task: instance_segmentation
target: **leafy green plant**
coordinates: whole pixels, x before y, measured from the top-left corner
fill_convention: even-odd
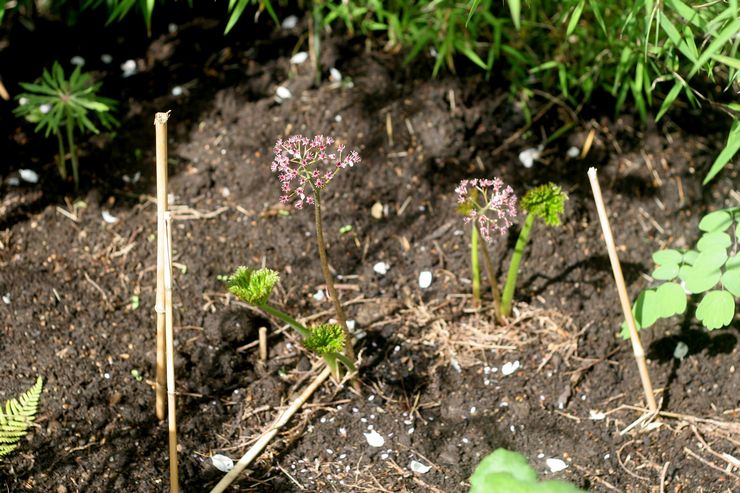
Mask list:
[[[522,199],[520,205],[527,215],[511,259],[502,296],[499,291],[494,268],[487,245],[492,241],[492,233],[505,234],[517,213],[516,197],[511,187],[505,187],[499,178],[463,180],[455,190],[458,196],[458,209],[465,217],[465,223],[472,222],[471,237],[471,265],[473,281],[473,294],[474,304],[480,303],[480,278],[478,257],[479,237],[485,240],[480,245],[492,293],[495,315],[500,321],[510,315],[515,288],[522,256],[530,235],[535,219],[540,218],[549,226],[559,226],[567,196],[560,188],[551,183],[529,190]]]
[[[641,291],[633,305],[633,312],[637,328],[642,329],[652,326],[657,320],[685,313],[688,306],[687,296],[702,295],[696,309],[695,316],[708,331],[731,325],[736,311],[736,298],[740,297],[740,254],[738,250],[740,241],[740,207],[713,211],[704,216],[699,223],[699,228],[703,233],[692,250],[682,251],[670,249],[656,251],[652,257],[657,267],[651,275],[654,280],[661,281],[660,285]],[[625,323],[621,333],[623,338],[629,337]]]
[[[308,328],[284,312],[268,303],[272,291],[279,281],[278,273],[269,269],[254,270],[241,266],[228,278],[227,283],[229,291],[243,301],[275,317],[295,329],[303,338],[303,344],[307,349],[323,358],[337,380],[341,378],[339,363],[343,364],[349,371],[355,372],[354,362],[344,355],[346,340],[345,333],[342,327],[336,324],[321,324]]]
[[[42,378],[38,377],[36,383],[25,393],[17,399],[11,399],[5,402],[5,412],[0,406],[0,457],[5,456],[17,448],[19,442],[25,435],[36,414],[43,384]]]
[[[479,463],[470,479],[471,485],[470,493],[586,493],[573,485],[562,481],[538,481],[537,473],[528,463],[526,458],[521,454],[500,448],[487,456]]]
[[[44,70],[41,78],[33,83],[20,83],[25,92],[17,96],[19,106],[13,111],[17,115],[23,117],[30,122],[37,124],[35,128],[37,132],[44,131],[45,138],[53,134],[57,137],[59,150],[58,167],[60,175],[66,180],[67,174],[66,159],[67,149],[70,154],[75,190],[79,189],[78,158],[78,147],[75,141],[75,131],[99,133],[99,129],[91,119],[91,114],[95,116],[101,126],[110,129],[119,123],[111,114],[117,103],[114,100],[98,96],[101,83],[93,82],[89,74],[83,73],[78,65],[67,80],[60,64],[55,62],[51,71]]]

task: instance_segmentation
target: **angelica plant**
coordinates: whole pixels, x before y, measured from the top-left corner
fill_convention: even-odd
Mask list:
[[[561,216],[564,212],[564,204],[568,197],[558,186],[550,183],[529,190],[521,200],[521,207],[527,214],[515,247],[509,267],[501,301],[501,314],[505,317],[511,313],[512,302],[521,261],[526,245],[529,239],[532,227],[536,218],[543,220],[547,226],[555,227],[561,225]]]
[[[337,380],[341,378],[339,363],[343,365],[351,372],[355,371],[354,363],[344,354],[347,342],[344,329],[336,324],[321,324],[310,327],[305,326],[292,317],[281,310],[269,304],[269,298],[274,288],[280,280],[277,272],[266,268],[255,270],[241,266],[226,280],[229,291],[243,301],[273,316],[292,327],[302,336],[304,346],[310,351],[322,357]]]
[[[499,319],[501,314],[501,299],[494,268],[487,245],[493,241],[494,236],[503,235],[507,232],[517,214],[517,199],[512,188],[506,185],[498,178],[492,179],[480,179],[462,180],[456,189],[459,212],[463,214],[465,223],[472,223],[471,234],[471,265],[473,288],[473,298],[475,306],[480,303],[480,272],[478,259],[479,239],[483,238],[482,248],[484,263],[492,293],[495,313]]]
[[[351,361],[355,360],[351,337],[347,328],[346,316],[339,300],[329,266],[324,236],[321,211],[322,203],[322,192],[338,173],[359,163],[361,158],[356,151],[345,152],[345,146],[329,136],[318,135],[310,139],[301,135],[294,135],[285,140],[278,139],[273,149],[275,157],[271,166],[272,172],[277,173],[280,181],[282,194],[279,200],[283,203],[292,203],[296,209],[303,209],[304,205],[313,206],[317,245],[320,263],[327,290],[333,304],[336,318],[343,331],[346,343],[344,349],[346,357]]]
[[[699,228],[703,233],[697,242],[695,248],[685,251],[670,249],[656,251],[652,256],[657,268],[652,272],[652,279],[660,282],[660,286],[644,289],[638,296],[633,306],[633,313],[638,330],[649,327],[659,319],[685,313],[688,305],[687,296],[702,295],[694,315],[708,331],[731,325],[736,313],[736,298],[740,298],[740,206],[712,212],[704,216],[699,223]],[[626,324],[623,324],[622,337],[629,338]]]
[[[89,74],[83,73],[78,65],[67,80],[60,63],[55,62],[51,71],[44,70],[42,76],[34,83],[20,83],[21,87],[27,92],[18,95],[19,106],[14,110],[15,114],[37,124],[35,128],[37,132],[44,131],[45,138],[53,134],[57,137],[59,151],[58,162],[58,170],[63,179],[67,178],[66,156],[69,151],[76,192],[79,188],[78,159],[78,147],[75,140],[75,131],[99,133],[99,129],[89,115],[94,115],[102,126],[109,129],[118,123],[111,113],[117,104],[114,100],[97,96],[101,83],[93,82]]]

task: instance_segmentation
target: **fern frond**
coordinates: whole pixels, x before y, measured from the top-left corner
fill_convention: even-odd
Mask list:
[[[43,384],[42,378],[38,377],[36,383],[27,392],[17,399],[11,399],[5,403],[5,413],[0,406],[0,457],[6,455],[12,451],[18,446],[18,442],[24,437],[30,424],[34,420],[37,410]]]

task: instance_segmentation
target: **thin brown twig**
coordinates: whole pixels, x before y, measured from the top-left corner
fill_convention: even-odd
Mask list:
[[[737,481],[740,481],[740,476],[733,473],[728,470],[726,470],[710,461],[703,458],[697,454],[687,447],[684,447],[684,451],[688,454],[694,458],[698,460],[707,466],[729,476]]]

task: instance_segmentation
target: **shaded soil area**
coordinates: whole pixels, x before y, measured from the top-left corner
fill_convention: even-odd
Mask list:
[[[728,457],[740,457],[739,427],[738,324],[707,334],[689,318],[665,321],[643,334],[654,384],[667,416],[647,427],[629,426],[641,416],[641,388],[629,344],[614,337],[622,318],[586,174],[588,166],[597,166],[631,294],[650,284],[651,253],[664,246],[689,247],[696,239],[698,218],[706,211],[738,203],[738,169],[731,164],[706,188],[699,183],[726,138],[726,121],[709,111],[682,110],[657,126],[643,126],[628,116],[614,120],[602,114],[609,101],[581,111],[575,131],[548,144],[533,168],[522,167],[517,154],[536,146],[573,117],[546,99],[530,101],[536,121],[530,126],[502,82],[473,73],[430,80],[431,60],[404,65],[402,56],[366,51],[363,41],[328,36],[322,47],[322,82],[317,84],[308,64],[290,64],[304,28],[248,33],[246,27],[225,39],[218,24],[200,20],[139,46],[126,45],[125,25],[105,33],[94,45],[75,33],[30,65],[36,42],[17,25],[0,57],[17,64],[16,72],[2,74],[9,89],[17,94],[17,82],[36,78],[44,61],[81,54],[104,81],[105,92],[121,100],[119,131],[82,142],[82,200],[77,202],[55,173],[54,148],[11,116],[12,104],[2,101],[0,238],[1,401],[25,391],[39,374],[46,380],[36,427],[15,453],[0,462],[0,482],[6,491],[67,492],[167,492],[166,424],[155,419],[153,390],[156,215],[154,180],[153,115],[170,109],[170,190],[173,196],[179,454],[183,491],[208,491],[222,475],[210,462],[213,453],[239,458],[290,399],[318,373],[318,363],[290,332],[229,296],[220,277],[243,265],[272,267],[282,275],[275,302],[302,319],[328,321],[332,304],[313,295],[322,288],[311,210],[298,211],[279,205],[279,185],[269,166],[275,138],[295,133],[332,135],[363,156],[360,166],[337,177],[326,195],[324,217],[330,258],[348,314],[362,334],[361,393],[327,382],[230,491],[465,492],[474,466],[497,446],[523,452],[544,478],[566,479],[592,492],[737,492],[739,469],[729,467]],[[470,308],[469,232],[455,211],[455,187],[460,178],[499,176],[519,193],[551,180],[569,193],[563,227],[553,229],[537,223],[520,273],[515,313],[505,325],[495,324],[489,306]],[[517,225],[491,248],[502,279],[518,232]],[[270,359],[260,363],[255,343],[258,326],[270,328]],[[21,168],[38,171],[40,183],[11,184]],[[139,74],[122,79],[118,66],[130,57],[137,62]],[[567,158],[569,147],[582,148],[591,132],[594,138],[586,157]],[[374,430],[384,438],[383,447],[371,447],[364,434]],[[434,276],[430,288],[420,289],[418,275],[427,269]],[[569,467],[553,474],[545,462],[561,458]],[[293,96],[280,104],[273,95],[280,84]],[[690,350],[681,361],[672,357],[679,340]],[[432,468],[423,474],[409,470],[412,459]],[[342,83],[328,80],[331,66],[342,72]],[[390,265],[384,276],[372,270],[377,261]],[[103,52],[115,56],[111,66],[98,61]],[[102,212],[112,213],[118,222],[104,222]]]

